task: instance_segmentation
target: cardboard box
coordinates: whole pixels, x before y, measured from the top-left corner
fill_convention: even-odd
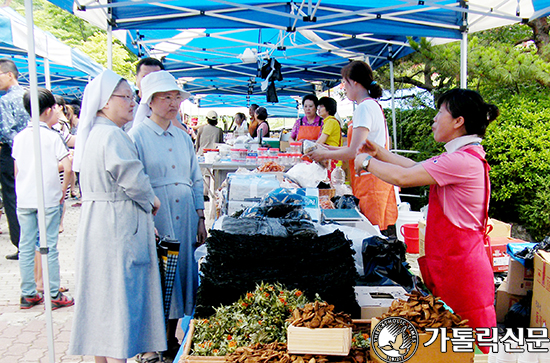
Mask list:
[[[508,237],[490,237],[491,249],[489,249],[489,246],[486,246],[486,250],[492,264],[494,272],[499,272],[508,271],[510,261],[510,257],[507,252],[507,247],[508,243],[524,243],[525,241]]]
[[[287,328],[287,349],[290,354],[310,354],[347,356],[350,352],[352,340],[352,328],[323,328],[312,329],[304,327],[298,327],[291,325]]]
[[[426,220],[422,219],[423,220],[418,221],[419,235],[419,257],[421,257],[425,255],[425,240],[426,224]]]
[[[427,347],[423,345],[431,339],[432,334],[420,333],[418,343],[418,349],[407,361],[407,363],[474,363],[474,352],[468,353],[453,353],[451,340],[446,342],[446,353],[441,353],[441,338],[439,335],[434,342]],[[379,358],[374,351],[372,336],[373,336],[372,332],[377,324],[379,323],[378,319],[372,319],[371,326],[371,348],[370,357],[373,362],[384,363],[384,361]],[[447,335],[452,338],[452,334],[450,331]],[[398,362],[403,360],[394,360]]]
[[[538,251],[534,260],[534,277],[533,296],[532,301],[530,327],[547,327],[550,320],[550,253],[543,251]]]
[[[524,297],[520,295],[511,294],[508,290],[508,284],[505,280],[500,286],[497,291],[496,296],[496,314],[498,323],[503,323],[506,314],[513,305]]]
[[[505,223],[501,221],[495,219],[489,218],[488,225],[490,226],[489,229],[491,229],[489,233],[488,234],[490,238],[505,237],[511,237],[511,224]]]
[[[406,290],[400,286],[354,286],[356,299],[361,309],[361,319],[370,319],[378,317],[387,312],[392,302],[397,299],[407,300],[408,299]]]
[[[508,275],[506,280],[508,287],[507,289],[509,293],[522,296],[526,295],[528,291],[533,289],[533,269],[527,269],[519,262],[511,258],[508,269]]]

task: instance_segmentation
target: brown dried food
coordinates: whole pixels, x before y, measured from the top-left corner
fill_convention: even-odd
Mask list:
[[[257,168],[258,173],[259,172],[282,172],[285,170],[284,166],[272,161],[263,164]]]
[[[409,321],[421,332],[425,332],[425,328],[435,328],[444,327],[448,328],[459,327],[465,327],[468,320],[462,320],[460,316],[454,314],[447,310],[439,297],[434,297],[433,295],[423,296],[414,290],[412,293],[406,295],[409,297],[407,301],[401,300],[394,300],[392,303],[388,312],[382,315],[382,318],[391,317],[403,317]]]
[[[243,363],[270,363],[274,362],[285,363],[353,363],[367,363],[368,359],[368,350],[362,349],[352,348],[349,356],[345,357],[328,356],[307,354],[308,355],[297,355],[288,353],[286,344],[278,343],[262,344],[258,343],[248,347],[243,347],[239,348],[232,353],[225,356],[226,362]]]
[[[295,309],[292,313],[292,317],[286,320],[291,324],[298,327],[319,328],[343,328],[352,326],[351,318],[349,315],[342,313],[333,313],[334,305],[330,305],[325,302],[315,301],[317,302],[307,304],[302,308]]]

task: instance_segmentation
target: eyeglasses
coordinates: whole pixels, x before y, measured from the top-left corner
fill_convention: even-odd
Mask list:
[[[174,101],[175,101],[179,103],[183,101],[184,99],[181,95],[173,96],[170,95],[166,96],[156,96],[154,97],[162,101],[166,101],[170,103]]]
[[[113,94],[110,96],[120,97],[125,99],[126,101],[131,102],[137,102],[136,99],[137,99],[135,95],[130,95],[132,96],[126,95],[121,95]]]

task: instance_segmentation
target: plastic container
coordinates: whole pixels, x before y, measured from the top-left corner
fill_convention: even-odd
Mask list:
[[[216,158],[217,159],[219,154],[219,150],[215,149],[204,149],[203,152],[204,152],[205,162],[210,164],[216,162]]]
[[[259,155],[257,158],[257,163],[258,165],[262,165],[268,162],[269,160],[269,156],[265,155]]]
[[[239,162],[240,156],[240,149],[232,148],[230,151],[230,157],[232,162]]]
[[[539,360],[539,353],[533,352],[528,352],[527,350],[527,346],[524,346],[525,351],[521,353],[517,353],[517,363],[527,363],[538,362]]]
[[[498,351],[496,355],[496,363],[515,363],[517,362],[518,354],[516,353],[510,353],[506,352],[505,346],[503,342],[499,342]]]
[[[239,161],[241,162],[245,162],[247,157],[247,153],[248,153],[247,149],[243,148],[241,149],[239,149]]]
[[[287,165],[287,161],[286,154],[284,153],[278,153],[277,158],[277,163],[279,163],[281,165],[285,166]]]
[[[414,223],[418,224],[419,221],[423,219],[423,212],[410,211],[410,205],[407,203],[403,203],[399,205],[398,213],[398,217],[396,223],[396,232],[398,240],[405,242],[403,236],[401,232],[401,226],[405,224]]]
[[[268,153],[269,156],[277,158],[279,153],[279,148],[269,148]]]
[[[340,165],[337,165],[333,170],[331,174],[331,183],[334,188],[338,185],[342,185],[345,183],[346,177],[345,171],[342,169]]]
[[[257,156],[247,156],[246,160],[246,164],[251,165],[255,165],[257,162]]]
[[[412,223],[408,224],[403,224],[400,229],[401,233],[404,238],[404,242],[407,246],[407,253],[415,254],[419,254],[419,232],[418,223]]]
[[[268,154],[268,148],[266,147],[258,147],[257,151],[258,153],[258,157],[263,156],[267,156]]]
[[[301,154],[302,143],[300,142],[290,142],[289,145],[289,147],[287,151],[292,154],[296,153],[300,153]]]

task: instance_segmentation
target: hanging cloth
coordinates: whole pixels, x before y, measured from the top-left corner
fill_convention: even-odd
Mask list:
[[[486,252],[485,245],[489,243],[487,231],[489,194],[490,196],[489,167],[486,160],[472,149],[463,149],[463,151],[476,157],[482,161],[485,169],[485,213],[482,230],[473,230],[461,228],[451,223],[443,211],[435,185],[430,186],[429,205],[426,225],[425,244],[425,256],[418,259],[423,280],[434,296],[438,296],[458,314],[463,319],[469,319],[468,325],[474,329],[479,327],[488,328],[496,327],[496,316],[494,306],[494,281],[492,267]],[[486,355],[489,351],[489,347],[479,347]]]

